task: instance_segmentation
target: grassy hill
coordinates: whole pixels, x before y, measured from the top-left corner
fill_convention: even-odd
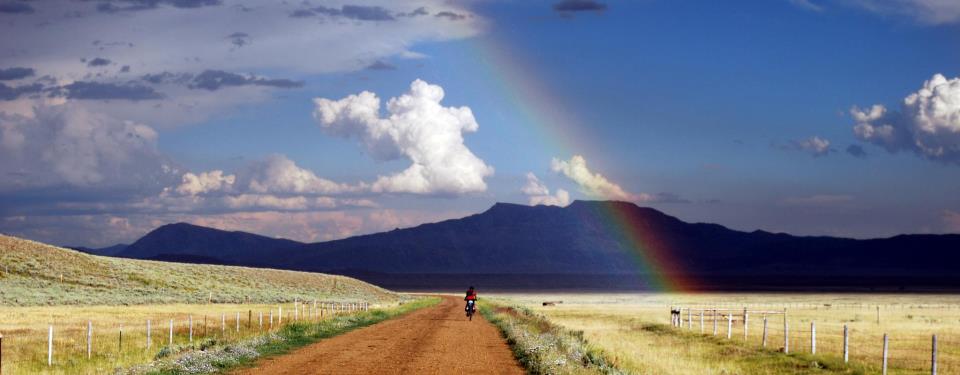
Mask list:
[[[180,303],[269,303],[291,301],[295,298],[306,300],[320,299],[324,300],[393,302],[400,298],[396,293],[347,277],[313,273],[226,266],[185,264],[102,257],[0,234],[0,306],[75,305],[114,305]]]

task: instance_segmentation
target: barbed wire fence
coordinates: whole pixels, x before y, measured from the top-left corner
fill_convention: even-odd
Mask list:
[[[733,303],[693,307],[671,306],[671,325],[677,329],[732,340],[739,340],[748,345],[788,353],[802,353],[839,358],[844,362],[856,362],[885,375],[894,370],[898,373],[948,374],[960,373],[960,336],[952,332],[946,335],[936,333],[937,329],[911,330],[898,329],[896,334],[889,333],[881,323],[882,312],[915,310],[930,311],[949,311],[960,310],[958,305],[900,304],[886,306],[859,304],[790,304],[786,307],[773,309],[763,304],[744,304],[735,308]],[[831,311],[859,310],[849,322],[817,321],[810,310],[820,314]],[[872,321],[865,321],[863,311],[868,311]]]
[[[72,373],[71,369],[82,367],[89,373],[110,373],[119,368],[148,362],[155,359],[165,348],[169,350],[176,346],[191,346],[201,350],[213,344],[235,342],[279,329],[288,324],[300,322],[315,322],[341,315],[370,311],[370,302],[333,302],[314,300],[308,302],[293,300],[292,302],[280,303],[268,309],[261,305],[239,308],[235,311],[211,313],[210,309],[223,310],[213,305],[197,305],[193,311],[154,314],[140,321],[108,322],[87,321],[83,324],[69,324],[52,321],[41,331],[34,328],[11,329],[0,333],[0,375],[44,373]]]

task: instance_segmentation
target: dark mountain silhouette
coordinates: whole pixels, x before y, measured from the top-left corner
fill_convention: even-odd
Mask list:
[[[183,260],[187,263],[208,263],[238,265],[264,266],[274,263],[279,256],[287,257],[286,251],[303,245],[303,243],[284,239],[279,239],[238,231],[226,231],[183,223],[162,225],[119,252],[116,256],[128,258],[164,260]]]
[[[71,249],[90,254],[94,255],[109,256],[115,256],[124,250],[129,245],[125,244],[117,244],[112,246],[101,248],[75,247],[68,247]]]
[[[916,289],[960,289],[960,276],[953,267],[960,262],[960,235],[904,235],[883,239],[860,240],[828,237],[800,237],[780,233],[735,231],[716,224],[687,223],[656,210],[624,202],[602,201],[576,201],[566,208],[498,203],[483,213],[452,220],[333,241],[310,244],[181,224],[161,226],[119,254],[125,257],[150,258],[192,255],[190,260],[347,274],[388,287],[407,289],[429,289],[460,288],[470,282],[500,289],[630,289],[652,287],[644,280],[685,278],[699,289],[872,289],[877,290]]]

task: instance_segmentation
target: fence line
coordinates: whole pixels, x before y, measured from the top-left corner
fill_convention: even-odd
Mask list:
[[[0,374],[29,373],[48,371],[61,372],[76,367],[80,358],[97,368],[96,372],[110,372],[116,367],[148,362],[154,358],[153,331],[158,328],[162,337],[166,332],[165,346],[194,345],[196,336],[204,340],[211,338],[237,340],[264,333],[264,312],[269,313],[269,331],[301,321],[319,321],[341,315],[369,311],[371,304],[367,302],[345,303],[314,300],[311,312],[310,304],[297,300],[292,310],[288,309],[289,319],[283,319],[283,304],[257,312],[257,326],[253,327],[253,309],[248,309],[247,323],[244,328],[240,311],[232,314],[234,329],[226,330],[226,313],[221,313],[221,331],[208,332],[208,314],[203,314],[202,326],[193,320],[194,314],[190,312],[161,313],[160,323],[167,319],[167,327],[158,327],[154,318],[141,319],[139,324],[109,323],[99,324],[92,319],[76,325],[48,324],[45,337],[41,340],[35,330],[13,330],[0,333]],[[44,344],[46,357],[42,359],[40,346]],[[273,324],[274,314],[277,314],[277,325]],[[200,309],[211,307],[199,305]]]
[[[699,333],[705,335],[705,325],[713,323],[713,336],[718,336],[718,322],[726,321],[725,339],[731,340],[735,331],[739,331],[745,343],[751,344],[751,337],[758,339],[760,348],[766,348],[772,336],[782,337],[783,341],[779,351],[788,354],[793,349],[815,355],[839,355],[846,364],[853,360],[876,368],[885,375],[889,369],[925,371],[935,375],[945,366],[949,367],[948,373],[953,373],[960,369],[960,341],[944,341],[940,335],[934,333],[924,339],[919,336],[892,338],[887,332],[883,333],[882,340],[873,341],[872,345],[863,339],[871,335],[860,329],[852,329],[847,323],[837,324],[819,324],[815,319],[801,319],[809,322],[809,329],[800,329],[795,332],[790,332],[790,320],[786,308],[781,310],[719,307],[691,307],[671,306],[671,326],[686,331],[694,331],[693,313],[697,316]],[[751,336],[750,315],[761,314],[759,336],[755,333]],[[771,327],[769,318],[778,316],[782,322],[782,329]],[[948,342],[949,349],[943,350],[941,346]],[[872,346],[877,351],[863,350]]]

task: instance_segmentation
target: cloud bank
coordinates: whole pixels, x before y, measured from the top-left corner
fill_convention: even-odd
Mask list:
[[[856,123],[853,128],[854,133],[860,140],[880,146],[892,153],[903,151],[912,152],[927,159],[960,165],[960,78],[948,79],[939,73],[924,83],[920,90],[907,96],[901,104],[899,110],[891,110],[882,105],[877,104],[867,108],[853,107],[851,113]]]

